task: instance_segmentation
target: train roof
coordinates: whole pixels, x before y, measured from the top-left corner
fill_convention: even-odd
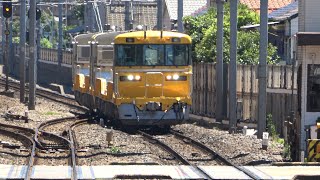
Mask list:
[[[115,37],[114,43],[117,44],[191,44],[191,38],[189,35],[177,32],[167,31],[162,31],[162,40],[161,37],[161,31],[135,31],[133,32],[123,33]],[[133,38],[135,42],[129,42],[128,43],[127,38]],[[181,40],[177,41],[173,41],[173,38],[178,38]],[[146,38],[144,38],[145,34],[146,32]]]
[[[99,33],[92,36],[92,39],[98,42],[99,45],[109,45],[113,43],[115,37],[120,34],[124,32],[105,32],[103,33]]]
[[[74,37],[75,41],[80,45],[88,45],[88,41],[91,41],[92,40],[92,36],[96,34],[97,33],[90,33],[86,34],[80,34]]]

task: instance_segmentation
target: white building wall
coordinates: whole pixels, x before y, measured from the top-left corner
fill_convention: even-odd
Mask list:
[[[315,125],[315,123],[318,117],[320,117],[320,112],[307,112],[307,107],[306,109],[307,103],[307,77],[308,65],[311,64],[320,64],[320,46],[303,46],[301,49],[303,53],[302,56],[303,59],[302,64],[302,71],[301,92],[302,96],[301,105],[301,113],[302,111],[301,118],[301,128],[300,126],[301,137],[300,141],[301,145],[301,151],[305,151],[305,153],[307,148],[306,141],[306,133],[305,129],[310,127],[308,126],[313,125]]]
[[[306,10],[304,13],[305,15],[304,22],[305,30],[303,31],[308,32],[320,32],[320,17],[319,19],[320,13],[319,14],[320,6],[320,1],[318,0],[304,0],[305,6]]]

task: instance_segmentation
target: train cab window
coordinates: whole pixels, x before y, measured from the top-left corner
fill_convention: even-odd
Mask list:
[[[181,66],[189,65],[189,55],[188,46],[186,45],[166,45],[166,65],[170,65]]]
[[[116,64],[119,65],[129,66],[136,65],[135,50],[135,46],[133,45],[119,45],[117,49],[117,57]]]
[[[146,65],[153,65],[151,66],[160,65],[164,65],[164,58],[163,60],[164,52],[164,46],[162,45],[144,45],[143,48],[144,55],[143,58],[143,64]]]
[[[317,65],[311,64],[313,65],[308,65],[308,71],[307,90],[307,111],[310,112],[320,112],[320,66],[318,63]]]

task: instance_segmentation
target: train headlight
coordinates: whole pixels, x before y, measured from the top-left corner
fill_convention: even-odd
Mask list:
[[[178,80],[179,79],[179,75],[175,74],[173,76],[173,80]]]
[[[167,80],[165,81],[186,81],[187,80],[187,76],[180,76],[177,74],[173,74],[175,75],[167,75],[165,79]]]
[[[135,78],[136,81],[138,81],[142,78],[141,77],[140,75],[136,75]]]
[[[141,81],[141,76],[139,75],[134,75],[130,74],[132,75],[120,76],[119,80],[120,78],[120,81]]]
[[[132,75],[128,75],[127,78],[130,82],[131,81],[134,79],[134,76]]]

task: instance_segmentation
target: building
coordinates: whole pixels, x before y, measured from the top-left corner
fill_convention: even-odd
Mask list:
[[[299,64],[300,70],[300,76],[299,80],[298,80],[301,84],[298,90],[300,97],[298,97],[300,101],[299,105],[300,113],[300,117],[296,123],[298,129],[297,134],[299,141],[299,150],[300,160],[303,161],[305,156],[311,152],[306,148],[308,147],[307,140],[310,139],[309,133],[312,134],[310,126],[315,126],[316,122],[320,122],[320,52],[320,18],[318,18],[320,15],[320,0],[299,0],[299,21],[297,39],[297,60]],[[319,150],[319,144],[318,147]]]
[[[165,29],[170,29],[172,21],[173,20],[177,20],[178,4],[178,0],[164,0],[163,13],[163,25],[167,28]],[[196,13],[204,9],[207,9],[207,0],[183,0],[183,16],[196,15]]]
[[[269,42],[278,47],[278,54],[285,62],[286,60],[286,64],[292,64],[292,60],[294,57],[294,45],[295,41],[294,36],[298,31],[298,1],[295,1],[284,7],[278,9],[270,13],[268,17],[269,21],[278,22],[272,26],[270,26],[269,31]]]
[[[269,0],[268,2],[269,6],[268,9],[269,13],[278,9],[282,7],[286,6],[292,2],[296,1],[294,0]],[[257,12],[258,14],[260,11],[260,0],[239,0],[239,2],[246,5],[251,9]],[[208,7],[215,6],[216,6],[216,1],[218,0],[207,0],[207,3]],[[229,1],[227,0],[222,0],[225,1]]]

